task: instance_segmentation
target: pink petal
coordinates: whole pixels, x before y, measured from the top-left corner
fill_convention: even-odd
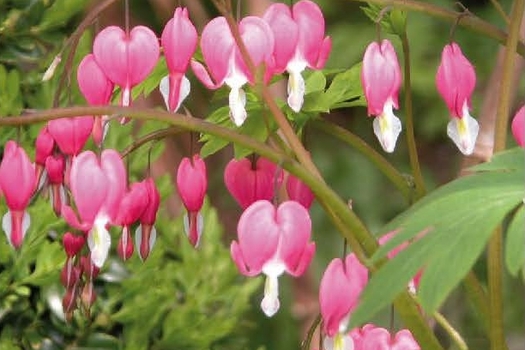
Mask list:
[[[23,148],[19,147],[15,142],[10,140],[5,144],[4,149],[3,157],[0,164],[0,188],[5,198],[7,205],[11,211],[24,211],[27,206],[35,189],[36,181],[35,169],[29,158]]]
[[[82,150],[93,129],[94,119],[92,116],[78,116],[80,117],[56,119],[48,122],[48,130],[63,153],[67,155],[76,155]]]
[[[127,173],[123,162],[119,153],[111,149],[105,149],[101,155],[101,166],[107,181],[107,192],[102,210],[104,214],[108,215],[111,222],[117,217],[119,210],[119,206],[122,199],[126,192],[127,182]]]
[[[293,17],[299,28],[299,37],[297,49],[297,54],[307,62],[309,67],[316,67],[319,60],[319,54],[324,41],[325,25],[323,14],[317,4],[311,1],[303,0],[296,3],[292,8]]]
[[[445,101],[452,115],[459,118],[463,117],[463,106],[465,102],[470,106],[470,99],[475,87],[476,81],[476,74],[473,66],[463,54],[459,46],[455,42],[445,46],[442,52],[442,58],[436,76],[436,83],[438,91]]]
[[[133,183],[130,187],[129,191],[123,196],[121,201],[119,205],[119,211],[115,223],[122,226],[127,226],[132,224],[139,220],[139,219],[144,212],[148,204],[148,200],[143,200],[148,197],[148,192],[143,182],[138,183]]]
[[[408,329],[404,329],[397,332],[394,338],[393,344],[390,349],[393,350],[419,350],[421,349],[419,345],[415,340],[411,333]]]
[[[54,140],[50,133],[48,133],[47,125],[41,129],[39,133],[35,142],[35,163],[39,165],[45,165],[47,157],[51,155],[53,151],[54,145]]]
[[[188,12],[186,8],[177,7],[173,17],[166,25],[162,34],[161,41],[168,68],[171,73],[177,72],[183,74],[187,69],[190,60],[197,46],[198,36],[196,29],[188,17]]]
[[[191,161],[188,157],[183,158],[178,168],[177,175],[177,188],[186,209],[190,212],[198,212],[202,207],[207,188],[207,183],[206,166],[204,162],[197,153],[195,154]]]
[[[199,80],[209,89],[216,89],[223,85],[224,80],[222,80],[218,83],[215,83],[212,79],[205,67],[200,63],[194,60],[191,61],[191,66],[194,73]]]
[[[80,90],[90,105],[105,105],[109,103],[115,85],[109,80],[97,63],[93,54],[88,54],[83,59],[78,66],[77,75],[77,79]]]
[[[143,182],[147,191],[148,195],[148,203],[140,219],[140,221],[143,225],[147,225],[151,226],[155,223],[156,219],[157,212],[160,204],[160,195],[153,179],[150,177],[144,180]]]
[[[254,203],[247,208],[240,217],[237,228],[238,237],[240,249],[246,266],[248,271],[261,271],[264,264],[274,256],[278,247],[279,241],[279,234],[280,228],[274,219],[275,215],[275,209],[272,203],[262,200]]]
[[[76,229],[80,230],[84,232],[88,232],[91,228],[92,227],[92,223],[86,222],[80,222],[76,214],[70,206],[64,204],[62,207],[60,212],[65,221],[72,227]]]
[[[390,41],[386,40],[382,41],[381,46],[376,42],[372,42],[367,48],[364,55],[361,78],[365,95],[368,105],[368,115],[382,115],[385,103],[391,98],[394,108],[398,108],[398,92],[401,85],[401,75],[396,53]]]
[[[364,335],[362,342],[362,349],[386,350],[391,350],[391,337],[389,331],[383,328],[378,327],[368,330]]]
[[[204,60],[208,67],[211,76],[215,82],[215,85],[222,85],[230,69],[229,64],[230,64],[231,56],[234,52],[235,43],[229,27],[225,18],[223,17],[216,17],[209,22],[204,28],[201,37],[200,44]],[[199,79],[201,78],[202,72],[198,69],[199,73],[195,72]],[[195,68],[192,61],[192,67],[195,71]],[[202,82],[207,86],[209,85],[204,81]]]
[[[266,22],[259,17],[251,16],[247,16],[239,23],[239,32],[253,63],[256,67],[263,63],[271,63],[272,56],[274,48],[274,39],[272,30]],[[236,58],[237,63],[240,69],[249,80],[253,80],[250,73],[245,65],[244,61],[240,55],[240,50],[237,49]]]
[[[289,174],[287,179],[286,188],[289,199],[292,200],[297,201],[307,209],[310,208],[314,199],[314,195],[308,186],[305,185],[301,180],[290,174]]]
[[[101,167],[101,165],[96,155],[90,151],[85,151],[73,159],[69,178],[70,182],[70,187],[77,209],[82,221],[93,224],[96,217],[104,204],[108,190],[109,184],[108,180]]]
[[[281,3],[274,3],[265,12],[262,18],[268,23],[273,33],[275,43],[273,52],[275,60],[275,64],[273,68],[275,74],[280,74],[285,70],[288,63],[292,58],[295,52],[299,35],[299,30],[297,25],[293,19],[290,7]]]

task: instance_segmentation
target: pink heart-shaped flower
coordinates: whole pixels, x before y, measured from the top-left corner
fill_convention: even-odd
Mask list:
[[[108,78],[114,83],[122,88],[122,105],[128,106],[131,98],[130,95],[131,88],[143,81],[155,66],[159,57],[160,49],[158,39],[154,32],[150,29],[144,26],[136,26],[128,34],[118,26],[108,26],[96,36],[93,46],[93,54],[97,63]]]
[[[68,257],[72,257],[78,253],[81,250],[85,243],[85,239],[83,235],[75,235],[69,232],[66,232],[63,237],[63,242],[64,250],[65,250]]]
[[[90,116],[83,116],[79,117],[58,119],[49,121],[47,129],[50,135],[51,135],[62,152],[67,155],[77,155],[83,148],[93,129],[94,118]]]

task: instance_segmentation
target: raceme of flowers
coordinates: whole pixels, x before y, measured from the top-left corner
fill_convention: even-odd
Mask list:
[[[115,249],[124,261],[136,251],[141,260],[146,260],[154,247],[157,235],[155,223],[161,197],[151,177],[130,184],[122,157],[117,150],[103,149],[98,153],[83,149],[90,136],[100,148],[108,129],[108,116],[78,116],[50,121],[41,130],[36,140],[34,164],[16,141],[7,141],[0,167],[0,192],[10,210],[2,218],[2,227],[11,246],[18,250],[31,223],[27,208],[33,196],[43,191],[48,191],[53,211],[70,225],[71,230],[63,234],[63,245],[67,257],[61,275],[64,287],[63,308],[68,319],[79,306],[88,312],[96,297],[93,282],[108,257],[112,243],[109,227],[121,227],[121,233]],[[89,105],[106,105],[110,103],[116,86],[120,87],[120,105],[132,105],[132,90],[153,71],[162,50],[169,73],[159,84],[168,111],[176,112],[190,92],[190,83],[185,75],[189,65],[200,81],[211,90],[226,85],[230,88],[229,99],[230,118],[239,127],[247,119],[245,84],[255,84],[256,79],[235,41],[225,17],[216,17],[205,26],[200,37],[203,64],[192,58],[199,43],[198,34],[185,8],[176,8],[173,16],[166,25],[159,40],[153,30],[138,25],[127,32],[116,26],[109,26],[98,33],[94,40],[92,53],[85,56],[78,66],[77,77],[80,90]],[[309,209],[314,199],[312,191],[299,180],[265,158],[231,160],[224,171],[224,181],[228,190],[243,210],[237,226],[237,239],[231,243],[231,257],[242,275],[251,277],[263,274],[267,277],[260,307],[267,316],[272,317],[280,308],[278,278],[285,273],[297,278],[306,271],[315,253]],[[263,82],[268,83],[274,75],[288,73],[288,107],[299,113],[304,102],[305,82],[301,74],[306,68],[322,70],[331,50],[331,39],[325,36],[325,23],[320,8],[312,1],[302,0],[291,6],[277,3],[270,6],[262,17],[248,16],[239,21],[238,30],[253,65],[264,67]],[[386,329],[370,325],[348,331],[347,324],[368,280],[368,272],[352,253],[344,259],[334,259],[323,274],[319,293],[325,349],[419,349],[409,331],[403,330],[392,336]],[[365,51],[361,77],[369,115],[374,116],[373,129],[385,152],[393,152],[402,124],[392,111],[399,108],[398,96],[402,78],[395,50],[388,40],[371,43]],[[445,101],[452,117],[446,131],[463,154],[472,154],[479,126],[469,113],[476,77],[472,66],[455,42],[445,46],[436,77],[437,89]],[[196,154],[182,160],[177,170],[176,185],[185,209],[184,229],[190,244],[196,247],[201,244],[205,230],[201,209],[207,189],[207,172],[205,162]],[[518,145],[524,146],[525,107],[521,107],[512,123],[512,130]],[[420,272],[407,288],[416,294]],[[382,245],[395,232],[379,240]],[[278,198],[277,194],[285,192],[286,198]]]

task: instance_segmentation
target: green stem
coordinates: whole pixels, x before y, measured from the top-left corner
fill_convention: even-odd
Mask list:
[[[474,272],[470,271],[466,277],[463,282],[466,293],[468,297],[471,301],[475,309],[479,314],[483,328],[488,333],[490,329],[490,316],[489,301],[487,296],[482,286],[479,281]]]
[[[449,10],[425,1],[411,0],[347,0],[349,1],[371,3],[383,6],[391,6],[399,9],[425,13],[425,14],[453,23],[457,21],[458,16],[463,14],[460,12]],[[507,41],[507,34],[497,27],[473,15],[463,16],[458,24],[461,26],[493,39],[504,45]],[[516,50],[520,55],[525,57],[525,43],[519,41]]]
[[[312,122],[312,125],[316,128],[321,130],[332,136],[337,138],[362,154],[372,162],[392,183],[402,194],[405,199],[409,201],[412,195],[412,189],[405,177],[394,168],[390,162],[367,143],[359,137],[348,130],[325,120]]]
[[[503,70],[500,89],[495,130],[494,151],[496,153],[505,149],[511,99],[512,77],[516,61],[514,53],[519,41],[520,27],[525,7],[525,0],[515,0],[513,6],[509,30],[509,34],[504,53]],[[488,268],[489,290],[490,314],[490,330],[489,335],[492,350],[499,350],[506,349],[506,345],[504,332],[503,315],[502,276],[503,272],[502,235],[502,229],[500,225],[494,232],[489,242],[488,253]]]
[[[410,56],[409,42],[406,31],[400,36],[402,44],[404,57],[404,84],[406,124],[406,129],[407,143],[409,154],[409,158],[413,177],[414,177],[416,197],[415,200],[416,201],[424,196],[426,191],[424,181],[420,167],[414,133],[412,98],[411,81]]]
[[[310,327],[307,332],[306,337],[302,344],[301,345],[301,350],[310,350],[311,342],[316,329],[320,325],[322,318],[321,314],[318,314],[314,321],[312,323]]]
[[[453,327],[443,315],[436,311],[433,315],[436,321],[447,333],[457,346],[459,350],[468,350],[468,347],[466,343],[459,332]]]
[[[92,106],[88,107],[76,107],[52,109],[24,116],[0,118],[0,126],[12,126],[33,124],[61,118],[83,115],[102,115],[119,116],[124,115],[133,119],[146,120],[156,120],[185,130],[206,133],[233,142],[250,149],[277,164],[282,164],[283,168],[300,179],[310,188],[324,208],[329,208],[329,218],[336,218],[335,223],[354,250],[363,250],[364,254],[368,257],[374,253],[378,246],[377,242],[361,221],[342,199],[325,183],[321,181],[301,164],[261,142],[255,140],[247,135],[240,134],[236,131],[207,122],[198,118],[151,109],[142,109],[111,106]],[[442,348],[420,312],[407,290],[397,298],[395,304],[398,312],[406,326],[410,329],[419,343],[424,344],[426,349],[434,350],[442,350]],[[368,261],[361,261],[368,266]]]

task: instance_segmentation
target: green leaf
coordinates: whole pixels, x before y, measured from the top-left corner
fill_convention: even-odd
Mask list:
[[[360,77],[362,67],[362,63],[358,63],[342,73],[336,74],[332,82],[326,92],[331,103],[331,109],[335,105],[350,100],[354,100],[364,95],[363,92]]]
[[[56,0],[51,7],[45,11],[42,20],[38,26],[39,30],[48,30],[52,28],[64,26],[67,22],[71,18],[77,14],[84,10],[89,0]]]
[[[433,192],[390,223],[381,231],[385,233],[397,229],[401,230],[373,256],[374,261],[384,257],[388,251],[402,242],[412,239],[422,232],[426,233],[389,261],[374,274],[363,294],[361,303],[352,315],[352,325],[362,324],[377,312],[390,304],[399,293],[406,289],[408,283],[418,270],[424,269],[418,292],[422,308],[430,314],[437,309],[449,293],[469,270],[482,252],[493,230],[504,218],[524,197],[523,178],[523,171],[497,173],[493,172],[480,173],[458,179]]]
[[[505,246],[505,260],[507,268],[512,275],[517,276],[519,270],[523,268],[525,263],[525,206],[522,204],[515,214],[507,229],[507,236]]]
[[[314,92],[320,91],[324,91],[326,84],[326,78],[322,71],[321,70],[317,70],[315,71],[310,71],[311,73],[306,77],[305,82],[305,93],[306,95],[311,93]]]

